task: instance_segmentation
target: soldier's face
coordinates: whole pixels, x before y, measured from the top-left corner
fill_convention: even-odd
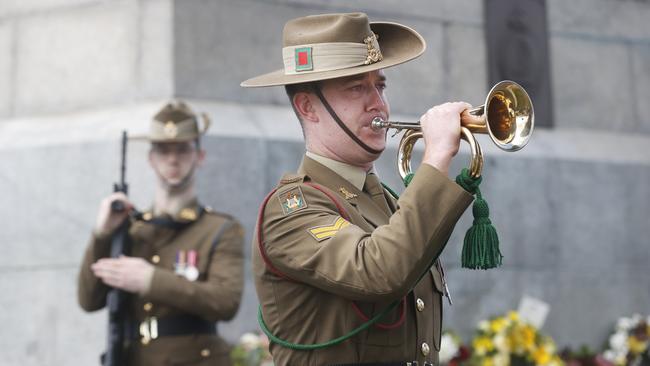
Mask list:
[[[201,164],[204,158],[204,151],[198,150],[195,141],[171,143],[156,143],[152,145],[149,155],[150,164],[164,185],[170,187],[177,187],[191,180],[196,167]]]
[[[376,116],[388,120],[390,109],[385,93],[387,82],[383,71],[379,70],[359,75],[325,81],[320,84],[323,94],[343,123],[364,143],[375,150],[384,150],[386,142],[386,134],[384,129],[376,130],[371,127],[371,122]],[[341,154],[346,154],[342,158],[356,164],[355,158],[363,160],[371,157],[373,161],[378,156],[373,156],[351,140],[337,124],[321,103],[315,103],[319,119],[324,123],[319,123],[318,134],[323,143],[335,149]]]

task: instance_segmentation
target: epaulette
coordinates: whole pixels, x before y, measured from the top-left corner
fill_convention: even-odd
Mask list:
[[[307,175],[301,174],[291,173],[287,173],[281,178],[280,183],[282,185],[294,183],[303,182],[306,176]]]
[[[229,214],[223,213],[224,212],[215,211],[212,207],[208,206],[204,206],[203,209],[205,214],[207,214],[213,216],[221,217],[230,220],[235,220],[234,217]]]

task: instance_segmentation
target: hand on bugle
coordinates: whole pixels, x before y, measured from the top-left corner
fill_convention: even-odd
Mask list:
[[[420,117],[420,122],[425,142],[425,150],[422,162],[433,166],[447,176],[452,157],[453,158],[458,152],[460,143],[460,132],[461,128],[460,117],[462,112],[467,109],[471,108],[470,104],[463,102],[451,102],[438,105],[433,107]]]

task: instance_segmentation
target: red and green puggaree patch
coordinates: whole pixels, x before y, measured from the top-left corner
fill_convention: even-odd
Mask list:
[[[309,71],[313,70],[312,47],[300,47],[295,49],[295,69],[297,72],[304,71]]]

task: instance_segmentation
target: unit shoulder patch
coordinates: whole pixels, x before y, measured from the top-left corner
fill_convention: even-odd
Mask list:
[[[345,227],[350,225],[350,222],[339,216],[333,221],[332,224],[313,227],[307,230],[311,236],[319,242],[332,237],[336,235],[339,231]]]
[[[300,210],[307,208],[307,203],[305,200],[300,186],[294,187],[279,193],[278,198],[284,214],[287,215]]]

